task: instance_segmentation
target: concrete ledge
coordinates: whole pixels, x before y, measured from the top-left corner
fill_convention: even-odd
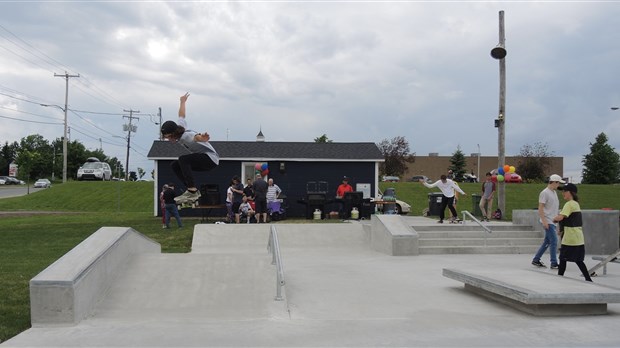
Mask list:
[[[419,255],[419,236],[415,230],[410,226],[406,222],[400,215],[373,215],[371,218],[370,244],[372,249],[393,256],[400,256]]]
[[[620,217],[620,210],[582,210],[583,227],[586,251],[587,254],[610,254],[619,249]],[[539,221],[537,210],[513,210],[512,215],[512,219],[513,223],[518,224],[530,225],[541,231],[541,238],[543,237],[542,226]]]
[[[30,280],[31,322],[33,326],[56,325],[74,325],[91,314],[95,305],[102,297],[110,285],[118,269],[123,267],[130,255],[138,253],[161,253],[161,248],[159,244],[130,228],[126,227],[102,227],[36,276]]]
[[[567,316],[607,314],[607,303],[620,303],[620,290],[613,289],[592,283],[558,276],[558,275],[526,270],[497,270],[469,272],[453,269],[443,269],[443,276],[465,283],[465,289],[533,315],[540,316]]]

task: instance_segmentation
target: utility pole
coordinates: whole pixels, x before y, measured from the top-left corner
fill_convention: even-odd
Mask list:
[[[498,168],[503,167],[505,163],[505,120],[506,116],[505,109],[506,79],[506,70],[505,57],[507,53],[505,46],[504,17],[504,10],[499,11],[499,42],[497,46],[491,50],[491,56],[495,59],[499,60],[499,110],[498,117],[495,121],[495,125],[498,129]],[[505,215],[505,182],[498,182],[498,207]]]
[[[129,109],[131,110],[123,110],[124,112],[128,112],[131,114],[128,116],[123,116],[123,118],[128,118],[129,120],[129,124],[124,126],[128,132],[127,139],[126,165],[125,172],[126,170],[125,180],[128,181],[129,177],[128,178],[129,172],[129,164],[130,146],[131,132],[137,130],[137,127],[133,126],[132,123],[133,118],[138,119],[140,118],[133,116],[133,113],[140,113],[140,111],[139,110],[135,110]]]
[[[67,122],[68,100],[68,88],[69,78],[74,77],[79,77],[79,75],[71,75],[66,72],[63,74],[54,74],[55,77],[64,77],[66,81],[65,105],[63,110],[64,112],[64,124],[63,147],[63,183],[65,183],[67,179],[67,132],[68,126]]]

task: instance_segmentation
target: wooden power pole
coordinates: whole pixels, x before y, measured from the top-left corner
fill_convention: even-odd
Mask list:
[[[507,53],[505,46],[504,17],[504,11],[499,11],[499,42],[497,46],[491,50],[491,56],[499,61],[499,111],[497,119],[495,121],[495,125],[498,129],[498,168],[505,166],[505,124],[506,116],[505,107],[506,85],[506,70],[505,57]],[[505,216],[505,182],[498,182],[498,207]]]

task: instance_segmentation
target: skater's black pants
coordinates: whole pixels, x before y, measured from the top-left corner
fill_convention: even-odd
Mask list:
[[[178,160],[172,162],[171,167],[178,178],[185,184],[186,188],[195,187],[195,183],[192,171],[208,171],[218,166],[216,165],[206,153],[193,153],[180,156]]]
[[[448,207],[454,218],[458,217],[458,215],[455,208],[454,207],[454,196],[452,197],[447,197],[443,194],[442,197],[440,208],[439,216],[441,221],[443,221],[445,216],[445,208]]]

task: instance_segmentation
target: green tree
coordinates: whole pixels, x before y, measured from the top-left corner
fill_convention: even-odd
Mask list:
[[[527,144],[522,147],[518,156],[516,168],[518,173],[524,180],[533,181],[546,181],[546,172],[551,163],[551,156],[553,156],[553,152],[549,150],[549,147],[547,143],[536,142],[533,145]]]
[[[332,141],[333,140],[329,140],[326,134],[321,135],[321,136],[314,139],[315,143],[331,143]]]
[[[19,165],[19,169],[17,177],[23,180],[44,177],[51,173],[52,157],[52,149],[48,141],[39,134],[34,134],[22,138],[20,142],[20,147],[16,157],[15,162]]]
[[[9,171],[9,167],[10,163],[14,161],[17,155],[17,152],[19,148],[19,145],[16,141],[11,144],[5,141],[5,144],[0,151],[0,175],[8,175]]]
[[[465,171],[466,166],[466,162],[465,157],[459,145],[456,150],[453,154],[450,160],[451,165],[449,166],[449,170],[452,170],[454,177],[455,181],[463,181],[466,170]]]
[[[405,138],[401,136],[397,136],[391,140],[383,139],[378,145],[378,146],[384,157],[385,161],[380,164],[380,171],[382,175],[397,176],[404,174],[407,169],[407,162],[414,162],[415,158],[415,154],[411,154],[410,151],[409,144]]]
[[[604,133],[600,133],[596,138],[595,144],[590,143],[590,154],[584,156],[582,162],[584,166],[582,173],[582,183],[587,184],[610,184],[620,182],[620,157],[613,147],[607,144],[608,138]]]

